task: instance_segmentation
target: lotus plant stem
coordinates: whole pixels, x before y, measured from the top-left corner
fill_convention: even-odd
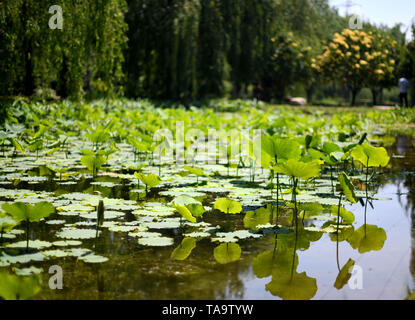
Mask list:
[[[273,250],[272,261],[274,261],[275,254],[277,246],[277,239],[278,241],[277,233],[275,233],[274,238],[274,246]]]
[[[293,188],[294,206],[294,216],[293,218],[295,219],[296,229],[297,231],[298,225],[298,221],[297,216],[298,212],[297,205],[296,192],[298,181],[298,180],[293,177]]]
[[[305,215],[306,211],[304,209],[302,219],[302,224],[304,228],[304,223]]]
[[[369,168],[368,163],[369,165],[369,157],[367,160],[366,170],[365,183],[366,198],[368,198],[368,182]]]
[[[277,204],[277,218],[276,222],[277,222],[279,214],[279,173],[277,173],[277,200],[276,198]]]
[[[298,237],[298,224],[296,224],[295,241],[294,249],[293,254],[293,258],[291,272],[291,281],[292,281],[294,273],[295,258],[296,252],[297,243]]]
[[[368,167],[369,161],[369,156],[367,160],[366,171],[365,184],[366,198],[365,205],[364,220],[364,224],[365,236],[366,234],[366,218],[367,212],[368,194],[368,182],[369,166]]]
[[[339,254],[339,230],[340,216],[340,212],[342,196],[344,194],[340,193],[340,195],[338,207],[337,225],[336,238],[337,238],[336,245],[336,256],[337,264],[339,272],[340,272]]]
[[[30,224],[29,226],[29,221],[27,218],[26,223],[26,252],[28,252],[29,246],[29,230],[30,232],[29,228]]]

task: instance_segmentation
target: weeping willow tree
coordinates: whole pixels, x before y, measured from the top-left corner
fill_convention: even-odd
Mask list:
[[[12,95],[21,94],[30,96],[37,91],[52,88],[62,97],[78,98],[86,94],[93,96],[105,95],[122,92],[123,69],[123,50],[126,44],[125,34],[127,25],[124,20],[124,13],[127,7],[124,0],[79,0],[65,1],[60,4],[63,16],[63,29],[49,29],[49,21],[53,15],[49,13],[50,1],[42,0],[35,1],[25,0],[7,0],[1,2],[0,11],[0,31],[1,35],[0,64],[0,85],[1,95]]]

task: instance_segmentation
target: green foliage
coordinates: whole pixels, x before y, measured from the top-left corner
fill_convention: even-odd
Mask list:
[[[357,201],[355,193],[355,189],[350,179],[346,173],[343,172],[339,174],[338,178],[340,183],[340,187],[343,193],[347,198],[350,202],[354,203],[358,202]]]
[[[355,220],[355,217],[353,213],[347,210],[343,207],[333,206],[331,206],[331,212],[333,216],[338,216],[338,215],[343,219],[343,223],[346,224],[353,224]]]
[[[316,160],[309,162],[304,162],[293,159],[290,159],[284,163],[278,164],[273,168],[275,172],[284,174],[288,176],[306,180],[310,178],[320,176],[321,166],[320,161]]]
[[[374,225],[363,225],[358,229],[356,230],[348,241],[353,249],[358,249],[359,253],[363,253],[371,251],[378,251],[382,249],[387,238],[385,230]]]
[[[188,166],[184,166],[184,169],[191,173],[192,174],[196,175],[197,176],[203,176],[205,175],[203,169],[200,168],[196,168]]]
[[[43,217],[44,219],[56,211],[53,205],[47,202],[40,202],[33,205],[21,202],[16,202],[12,204],[8,203],[4,203],[1,208],[8,214],[13,217],[16,221],[22,221],[39,222]]]
[[[64,2],[59,4],[62,8],[64,19],[62,30],[53,30],[49,28],[48,21],[52,16],[47,9],[52,5],[46,1],[30,1],[17,0],[4,3],[0,8],[0,29],[6,36],[1,39],[0,64],[1,75],[0,92],[10,94],[22,93],[29,96],[35,93],[44,99],[56,96],[78,98],[84,95],[84,87],[90,95],[109,95],[121,91],[120,82],[123,77],[122,64],[124,59],[123,54],[127,40],[125,36],[126,26],[123,15],[126,10],[126,4],[124,0],[112,0],[104,2],[90,0],[73,2]],[[50,88],[54,89],[57,93],[51,93]]]
[[[0,212],[0,231],[1,235],[10,231],[18,224],[18,222],[8,216],[2,216]]]
[[[201,202],[191,197],[185,195],[181,195],[181,196],[176,197],[172,202],[173,205],[182,217],[189,221],[194,223],[195,222],[197,217],[201,217],[205,211],[205,210]]]
[[[360,162],[366,167],[384,167],[388,165],[390,158],[385,148],[381,147],[374,147],[366,143],[361,144],[356,146],[352,149],[351,154],[354,160]]]
[[[279,162],[278,163],[291,159],[299,160],[301,155],[301,151],[300,144],[294,140],[286,139],[282,139],[275,136],[271,137],[268,135],[261,135],[261,163],[262,167],[267,168],[273,163]]]
[[[135,172],[134,175],[137,178],[144,184],[151,189],[152,188],[158,185],[162,182],[158,176],[154,174],[145,175],[145,174],[139,172]]]
[[[196,242],[197,242],[195,238],[184,238],[181,243],[178,247],[174,249],[171,255],[171,258],[177,260],[182,261],[188,258],[192,251],[196,246]]]
[[[351,259],[350,258],[340,271],[338,275],[334,284],[334,287],[339,290],[341,290],[348,282],[351,277],[352,273],[351,272],[351,268],[353,268],[355,261]]]
[[[284,273],[278,276],[273,277],[271,282],[266,285],[266,290],[270,292],[272,295],[280,297],[285,300],[309,300],[314,297],[317,291],[317,286],[316,279],[307,276],[306,272],[300,273],[295,272],[292,277],[289,273]]]
[[[101,154],[103,154],[102,150],[95,153],[87,150],[85,150],[83,151],[85,155],[81,157],[80,161],[82,165],[86,166],[92,173],[94,177],[96,177],[100,168],[106,163],[106,158]]]
[[[214,209],[220,210],[222,212],[228,214],[236,214],[241,212],[242,210],[242,206],[238,201],[230,199],[224,198],[219,198],[221,199],[217,199],[214,203]]]
[[[39,284],[41,282],[37,276],[25,277],[18,276],[9,274],[5,272],[0,272],[0,284],[1,282],[0,291],[0,297],[6,300],[26,300],[31,298],[40,292],[41,288]]]
[[[239,260],[241,256],[241,249],[239,245],[235,243],[224,243],[217,246],[214,250],[214,257],[217,262],[221,264],[227,264]]]

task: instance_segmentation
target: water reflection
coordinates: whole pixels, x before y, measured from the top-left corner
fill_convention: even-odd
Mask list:
[[[364,268],[365,290],[355,294],[357,298],[377,299],[385,289],[388,278],[394,276],[395,263],[410,271],[415,280],[415,245],[411,249],[407,264],[399,259],[404,252],[403,247],[411,243],[403,235],[405,227],[411,228],[412,239],[415,239],[415,176],[412,172],[415,160],[413,147],[398,146],[404,141],[397,139],[397,144],[390,149],[391,154],[401,153],[405,158],[392,158],[391,172],[387,171],[376,180],[377,187],[386,192],[389,185],[397,186],[402,210],[397,205],[398,201],[373,201],[372,206],[368,198],[364,199],[363,206],[346,207],[355,214],[357,223],[353,226],[324,220],[319,213],[324,209],[320,204],[299,205],[299,223],[290,234],[283,228],[260,239],[239,241],[235,243],[213,243],[208,239],[198,239],[183,237],[181,232],[174,230],[167,231],[169,236],[174,237],[174,246],[163,248],[144,248],[137,245],[137,240],[106,230],[102,234],[96,251],[112,257],[105,265],[88,265],[69,259],[63,259],[58,262],[64,270],[64,291],[51,291],[45,287],[36,297],[42,299],[218,299],[270,298],[292,299],[349,298],[350,289],[347,284],[351,276],[351,267],[359,265]],[[258,230],[257,226],[277,221],[288,228],[293,225],[291,208],[276,209],[272,204],[264,208],[246,213],[245,217],[230,217],[222,224],[227,228]],[[129,188],[124,186],[108,188],[83,181],[81,185],[67,185],[67,191],[85,191],[89,193],[99,192],[107,197],[130,198]],[[33,229],[36,235],[46,239],[49,233],[59,228],[40,224]],[[393,233],[390,229],[394,226],[393,217],[399,218],[403,211],[410,219],[410,225],[403,221]],[[408,282],[390,279],[391,286],[399,292],[394,296],[405,297],[401,292],[403,282],[409,287]],[[45,261],[41,265],[45,271],[57,261]],[[221,219],[208,215],[206,219],[214,225]],[[85,247],[92,248],[94,239],[85,242]],[[43,274],[43,283],[48,283],[48,274]],[[325,234],[312,228],[326,229]],[[105,181],[120,182],[106,177]],[[251,282],[257,285],[255,289],[249,286]],[[388,216],[388,221],[378,221]],[[397,251],[397,256],[389,255]]]

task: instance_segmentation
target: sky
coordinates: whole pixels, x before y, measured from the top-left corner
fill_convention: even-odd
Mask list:
[[[413,19],[415,22],[415,0],[352,0],[353,6],[349,9],[349,13],[358,14],[362,16],[364,20],[368,20],[373,23],[380,24],[380,23],[385,24],[391,27],[397,23],[401,23],[404,25],[402,31],[408,30],[407,37],[409,40],[411,37],[410,26]],[[345,5],[348,0],[329,0],[330,5],[337,7],[341,15],[345,15],[346,9]]]

